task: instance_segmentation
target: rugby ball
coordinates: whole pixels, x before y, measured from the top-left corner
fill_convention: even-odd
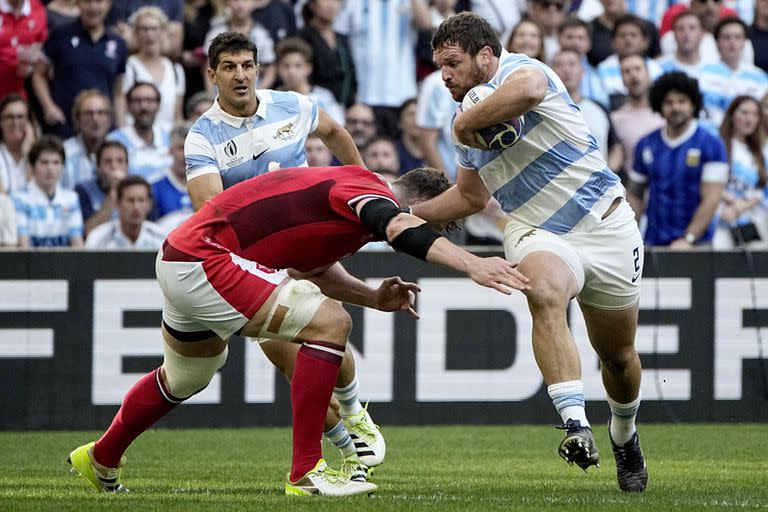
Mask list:
[[[480,129],[475,132],[475,136],[478,142],[487,149],[498,150],[503,150],[508,148],[515,144],[519,139],[522,133],[524,124],[523,116],[519,116],[508,121],[496,124]],[[469,90],[464,97],[461,104],[461,111],[466,112],[482,101],[497,88],[489,83],[484,83],[476,86]]]

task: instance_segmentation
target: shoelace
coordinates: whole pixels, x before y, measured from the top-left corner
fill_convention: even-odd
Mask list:
[[[347,418],[349,425],[354,427],[358,431],[365,436],[364,440],[369,443],[375,441],[376,433],[371,426],[366,418],[368,403],[367,401],[365,405],[361,411]],[[374,423],[373,427],[378,428]]]
[[[331,484],[341,484],[345,483],[348,479],[348,477],[340,471],[331,468],[327,466],[318,472],[322,477],[326,481]]]

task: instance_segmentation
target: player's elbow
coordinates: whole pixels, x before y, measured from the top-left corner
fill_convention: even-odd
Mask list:
[[[404,213],[400,213],[391,219],[387,225],[386,230],[386,235],[387,241],[391,243],[396,238],[404,231],[409,228],[417,226],[425,222],[424,221],[412,215],[408,215]]]

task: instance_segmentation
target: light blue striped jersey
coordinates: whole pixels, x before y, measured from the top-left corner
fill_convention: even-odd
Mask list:
[[[57,187],[53,197],[50,198],[31,180],[23,189],[13,194],[13,198],[17,216],[18,236],[29,236],[30,247],[65,247],[70,245],[72,236],[83,236],[83,222],[79,202],[78,195],[73,191]]]
[[[582,96],[590,99],[598,103],[606,109],[610,108],[610,98],[602,79],[599,74],[596,68],[591,65],[585,55],[581,57],[581,62],[584,73],[579,87],[579,91]]]
[[[158,123],[153,126],[153,144],[147,144],[137,133],[133,126],[127,126],[115,130],[109,133],[106,138],[120,142],[127,148],[128,156],[129,174],[139,176],[151,182],[164,175],[165,171],[170,168],[172,161],[169,151],[170,147],[170,131]]]
[[[612,54],[598,65],[597,71],[601,78],[606,90],[609,95],[626,95],[627,91],[621,75],[619,58],[616,54]],[[651,80],[654,81],[662,74],[662,70],[658,63],[652,59],[646,57],[645,61]]]
[[[681,71],[694,78],[699,79],[700,73],[705,64],[706,63],[702,61],[695,65],[691,65],[680,62],[674,54],[670,55],[663,55],[657,58],[656,61],[664,74],[677,71]]]
[[[706,64],[702,67],[698,79],[703,98],[704,107],[708,118],[715,126],[719,126],[726,111],[732,100],[739,95],[749,95],[760,101],[768,90],[768,75],[761,69],[749,64],[741,64],[738,69],[734,70],[722,62]]]
[[[461,167],[478,170],[487,188],[512,219],[558,234],[568,233],[583,220],[599,221],[616,197],[624,197],[624,190],[617,175],[609,169],[599,150],[596,142],[578,108],[571,99],[559,77],[545,64],[521,54],[509,54],[503,50],[498,69],[491,82],[496,87],[521,67],[532,66],[542,71],[547,77],[547,90],[543,101],[524,115],[524,124],[522,136],[513,146],[505,150],[485,150],[456,146]]]
[[[749,199],[758,198],[762,199],[764,196],[764,188],[758,188],[759,174],[758,164],[755,160],[754,156],[746,145],[734,137],[731,142],[730,173],[728,182],[726,186],[726,192],[739,199]],[[737,219],[736,224],[739,225],[746,224],[752,220],[753,209],[750,209]],[[727,225],[722,219],[720,224]]]
[[[451,181],[455,183],[458,163],[451,135],[451,121],[458,105],[453,99],[451,93],[444,85],[442,78],[441,71],[437,70],[429,75],[422,81],[417,103],[416,123],[418,127],[434,130],[439,130],[440,134],[437,141],[438,150],[446,167],[444,170]]]
[[[386,106],[399,107],[404,101],[417,96],[415,48],[418,34],[412,25],[413,20],[411,4],[413,0],[357,0],[346,1],[334,25],[338,31],[348,36],[355,67],[358,84],[358,101],[373,106]]]
[[[87,150],[81,136],[73,136],[64,141],[63,145],[65,153],[65,167],[59,183],[63,188],[73,190],[77,184],[93,179],[95,176],[95,155],[90,155]]]
[[[211,108],[194,123],[185,141],[185,153],[188,181],[204,174],[219,172],[225,189],[249,178],[263,174],[278,168],[306,166],[306,153],[304,147],[307,136],[318,127],[318,107],[307,97],[294,92],[284,92],[269,90],[257,90],[256,95],[259,101],[256,113],[250,118],[235,117],[222,110],[217,99]]]

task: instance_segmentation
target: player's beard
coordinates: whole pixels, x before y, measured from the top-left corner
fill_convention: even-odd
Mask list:
[[[453,95],[453,99],[458,102],[461,102],[468,91],[475,86],[486,82],[486,72],[477,64],[473,62],[469,71],[467,74],[467,78],[466,85],[458,89],[451,91]],[[459,93],[458,97],[454,93]]]

